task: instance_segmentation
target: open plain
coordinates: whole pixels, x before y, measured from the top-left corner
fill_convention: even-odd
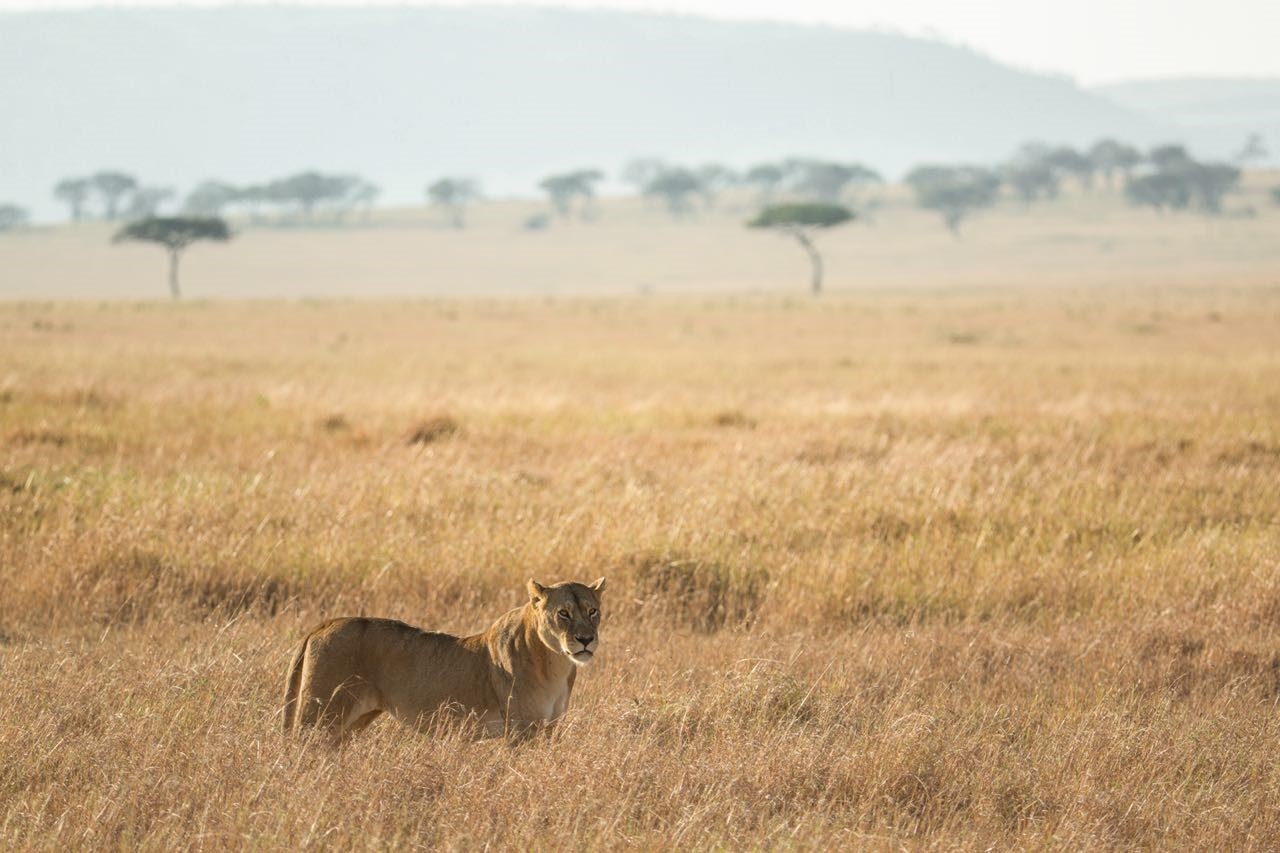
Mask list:
[[[1043,214],[1010,208],[975,220],[959,243],[923,214],[888,205],[875,224],[826,235],[833,293],[809,300],[799,251],[779,238],[747,232],[732,214],[645,228],[639,206],[536,236],[484,217],[461,235],[394,221],[361,230],[246,231],[241,240],[188,253],[190,303],[97,301],[162,293],[162,259],[154,249],[109,247],[95,226],[3,236],[0,251],[8,303],[0,305],[0,847],[410,846],[459,848],[1092,847],[1275,849],[1280,830],[1280,213],[1235,220],[1155,216],[1076,197]],[[282,740],[279,709],[289,648],[324,616],[365,613],[455,632],[475,632],[522,599],[525,578],[587,580],[608,576],[601,647],[556,738],[522,747],[418,735],[383,720],[341,751]],[[364,300],[245,301],[238,297],[361,294],[362,264],[378,270]]]

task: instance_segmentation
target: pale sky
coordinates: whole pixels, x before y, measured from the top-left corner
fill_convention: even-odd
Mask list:
[[[1280,76],[1280,0],[939,0],[689,0],[509,0],[498,5],[628,9],[693,14],[724,18],[777,20],[885,29],[965,45],[1003,62],[1032,70],[1065,74],[1086,85],[1132,78],[1187,76]],[[254,5],[230,0],[180,0],[141,2],[134,0],[0,0],[0,9],[15,10],[96,6],[217,5]],[[430,4],[390,0],[307,0],[277,0],[271,5],[496,5],[472,0],[447,0]]]

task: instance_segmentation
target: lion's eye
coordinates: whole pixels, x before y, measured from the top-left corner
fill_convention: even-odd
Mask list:
[[[569,621],[569,613],[567,609],[562,609],[557,614],[558,618],[563,621]]]
[[[598,614],[598,610],[592,607],[589,611],[589,618],[595,618]]]

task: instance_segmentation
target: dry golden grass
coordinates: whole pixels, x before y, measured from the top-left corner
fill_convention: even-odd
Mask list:
[[[599,301],[133,305],[11,304],[0,316],[0,846],[614,848],[1143,846],[1272,849],[1280,836],[1280,287],[1208,284],[1196,289],[973,290],[807,300],[758,297]],[[464,633],[520,602],[523,581],[609,576],[601,656],[585,673],[560,737],[523,748],[418,736],[385,721],[337,753],[280,740],[278,710],[289,648],[321,616],[366,612]]]

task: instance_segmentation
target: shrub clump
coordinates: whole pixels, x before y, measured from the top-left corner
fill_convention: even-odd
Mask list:
[[[406,442],[410,445],[425,445],[454,436],[460,431],[460,425],[453,417],[446,415],[438,415],[424,419],[409,431]]]
[[[628,567],[644,600],[660,603],[664,614],[678,623],[698,631],[713,632],[725,627],[746,625],[751,623],[763,599],[768,581],[767,572],[761,569],[730,567],[718,562],[667,554],[644,553],[629,557]]]

